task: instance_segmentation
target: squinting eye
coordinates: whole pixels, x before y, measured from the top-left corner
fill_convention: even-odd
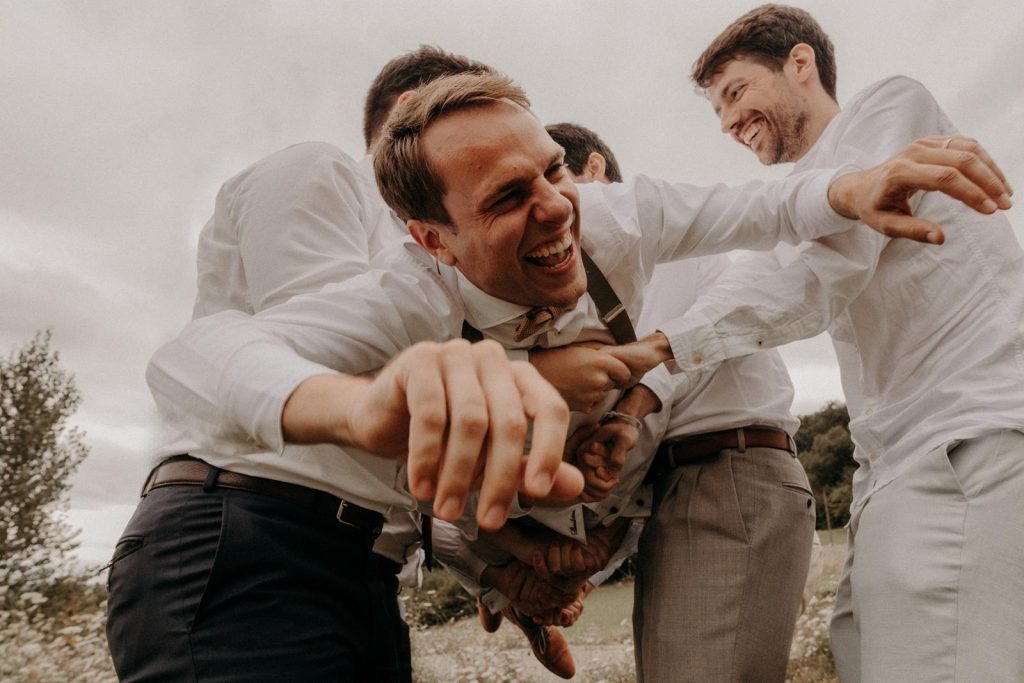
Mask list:
[[[555,176],[559,175],[567,169],[567,163],[561,162],[552,166],[549,170],[547,174],[549,176]]]
[[[518,200],[521,193],[517,191],[513,191],[497,199],[491,206],[491,210],[503,210],[515,204]]]

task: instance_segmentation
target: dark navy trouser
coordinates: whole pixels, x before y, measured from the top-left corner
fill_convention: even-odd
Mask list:
[[[394,567],[371,552],[370,535],[272,497],[241,491],[185,485],[157,488],[144,497],[116,547],[108,581],[108,640],[118,677],[123,681],[407,681],[411,679],[408,630],[399,613]]]

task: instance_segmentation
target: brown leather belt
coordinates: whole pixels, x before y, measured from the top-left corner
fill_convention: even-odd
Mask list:
[[[651,469],[651,474],[656,476],[694,460],[714,455],[725,449],[743,449],[756,447],[780,449],[795,455],[794,444],[788,433],[774,427],[753,426],[679,437],[665,441],[660,445]]]
[[[287,502],[317,514],[330,515],[341,524],[362,530],[375,538],[380,534],[383,524],[383,516],[379,513],[354,504],[322,491],[295,484],[241,474],[217,468],[189,455],[177,455],[164,460],[152,470],[142,490],[143,497],[156,488],[177,485],[202,486],[206,489],[221,488],[239,490],[264,495]]]

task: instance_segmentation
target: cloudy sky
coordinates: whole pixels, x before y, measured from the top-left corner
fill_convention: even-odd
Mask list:
[[[357,156],[361,153],[360,117],[363,94],[379,67],[398,54],[428,42],[485,61],[521,80],[543,121],[574,120],[600,131],[627,171],[699,183],[779,177],[787,168],[763,169],[750,154],[721,135],[712,111],[685,81],[688,67],[710,38],[756,2],[549,2],[289,2],[225,1],[23,2],[0,0],[0,282],[0,351],[6,354],[48,326],[66,367],[75,374],[84,399],[75,420],[87,431],[91,454],[74,481],[71,521],[83,529],[81,559],[96,565],[106,560],[135,503],[160,428],[142,375],[149,355],[188,320],[194,293],[195,242],[222,181],[268,153],[301,140],[326,140]],[[879,78],[901,72],[926,84],[958,125],[987,145],[1017,187],[1024,186],[1024,39],[1024,15],[1017,0],[983,2],[862,0],[858,2],[800,2],[818,18],[837,46],[840,103]],[[808,412],[841,395],[831,347],[822,338],[784,349],[797,387],[797,412]],[[1019,237],[1024,239],[1024,209],[1009,212]]]

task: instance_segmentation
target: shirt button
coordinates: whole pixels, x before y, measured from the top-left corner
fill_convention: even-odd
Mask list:
[[[699,353],[694,353],[691,359],[693,363],[698,364],[702,363],[704,360],[703,356]]]
[[[757,339],[755,343],[759,347],[764,345],[764,340],[762,339]]]
[[[877,461],[880,457],[880,453],[876,451],[869,454],[869,461],[873,463]]]
[[[864,409],[863,413],[865,416],[869,416],[873,414],[874,412],[873,408],[869,407],[868,407]]]

